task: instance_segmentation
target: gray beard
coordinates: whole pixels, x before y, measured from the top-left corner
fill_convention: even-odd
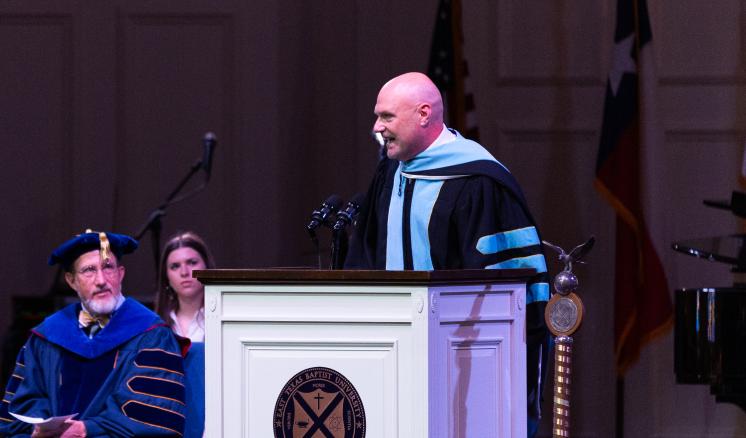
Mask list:
[[[111,299],[104,302],[100,300],[89,300],[87,301],[81,300],[82,306],[93,316],[109,315],[119,308],[124,299],[121,292]]]

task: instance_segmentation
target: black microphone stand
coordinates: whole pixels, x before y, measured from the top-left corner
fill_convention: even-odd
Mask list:
[[[307,227],[307,230],[314,246],[316,252],[318,263],[318,269],[321,270],[322,268],[322,264],[321,253],[319,244],[319,240],[315,230],[315,228],[309,227]]]
[[[345,260],[348,248],[348,237],[344,226],[339,226],[336,223],[332,230],[331,266],[331,270],[339,270],[343,268],[343,261]]]
[[[162,227],[162,223],[161,218],[166,215],[166,210],[169,206],[188,199],[192,197],[204,189],[209,181],[209,174],[206,175],[205,181],[193,190],[180,197],[177,196],[190,180],[199,170],[203,168],[203,160],[199,159],[191,167],[189,171],[172,192],[167,197],[164,202],[154,209],[149,215],[146,221],[135,235],[135,239],[139,241],[148,231],[150,231],[153,251],[156,280],[157,285],[159,272],[160,244],[160,239]]]
[[[349,237],[346,231],[348,225],[356,226],[356,217],[358,214],[361,206],[365,200],[365,196],[358,192],[348,203],[344,210],[340,210],[337,214],[336,220],[332,228],[331,270],[338,270],[343,269],[343,265],[347,255],[349,243]]]

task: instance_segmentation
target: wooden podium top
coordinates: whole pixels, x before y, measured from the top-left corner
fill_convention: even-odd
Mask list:
[[[535,274],[535,269],[478,269],[456,270],[420,271],[351,270],[324,270],[301,268],[278,268],[274,269],[221,269],[195,270],[192,275],[205,285],[214,284],[337,284],[399,284],[403,285],[416,284],[478,284],[516,280],[526,281],[529,277]]]

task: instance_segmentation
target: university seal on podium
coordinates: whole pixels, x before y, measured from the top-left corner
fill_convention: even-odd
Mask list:
[[[274,438],[315,437],[354,438],[364,438],[366,429],[365,413],[362,401],[356,389],[342,374],[332,369],[323,367],[315,367],[300,371],[288,381],[281,391],[276,403],[273,416]]]

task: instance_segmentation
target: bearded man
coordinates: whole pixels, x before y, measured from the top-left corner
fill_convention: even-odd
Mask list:
[[[8,383],[0,409],[0,435],[41,437],[144,436],[181,436],[184,426],[184,374],[181,350],[169,327],[154,313],[135,300],[122,296],[122,282],[126,273],[120,259],[137,248],[138,242],[127,235],[87,231],[58,246],[49,257],[49,265],[61,264],[65,271],[65,280],[78,295],[80,302],[69,305],[49,317],[32,330],[31,336],[19,353],[14,372]],[[35,419],[74,416],[63,421],[34,424]]]

